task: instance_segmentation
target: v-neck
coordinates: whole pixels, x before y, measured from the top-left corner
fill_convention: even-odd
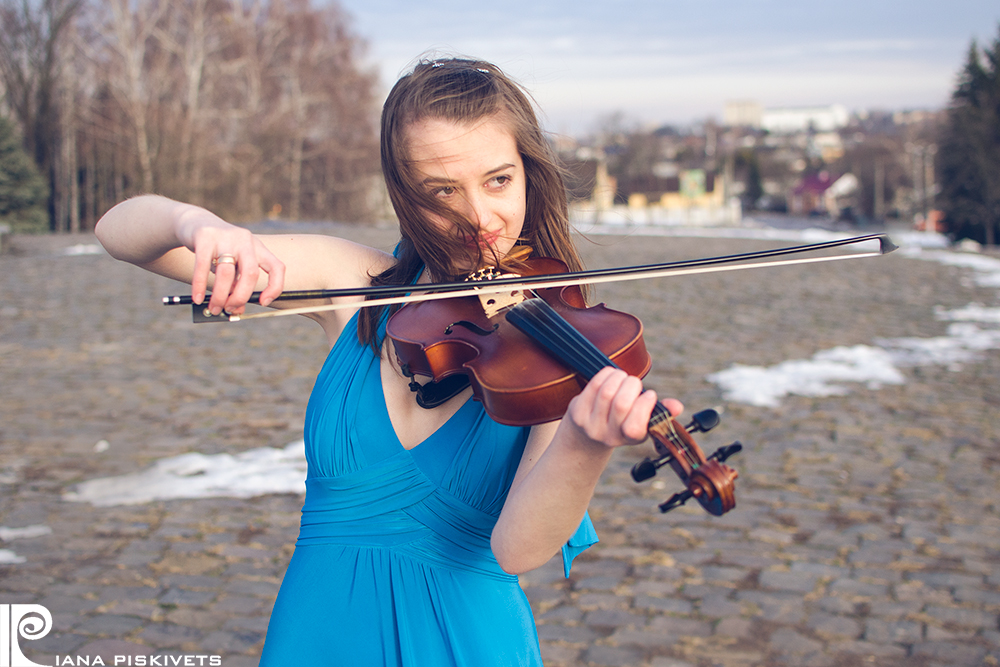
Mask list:
[[[430,434],[412,447],[405,447],[389,412],[388,403],[386,399],[385,388],[382,375],[382,362],[380,357],[375,357],[373,361],[374,369],[378,384],[378,392],[381,397],[381,406],[388,429],[392,434],[398,447],[404,451],[412,452],[426,443],[434,439],[460,415],[465,412],[474,401],[474,397],[470,396],[457,407],[453,413]]]

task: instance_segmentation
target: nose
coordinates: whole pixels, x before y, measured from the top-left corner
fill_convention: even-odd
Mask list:
[[[487,199],[482,193],[476,192],[466,196],[467,208],[466,215],[470,221],[476,224],[481,228],[487,226],[492,216]]]

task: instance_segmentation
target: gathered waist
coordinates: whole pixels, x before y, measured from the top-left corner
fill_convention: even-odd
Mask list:
[[[504,572],[497,563],[490,545],[490,536],[497,518],[468,505],[438,488],[409,460],[393,458],[389,462],[337,477],[313,477],[306,480],[306,494],[297,548],[318,545],[347,545],[390,548],[397,552],[434,564],[474,571],[507,580],[517,578]]]

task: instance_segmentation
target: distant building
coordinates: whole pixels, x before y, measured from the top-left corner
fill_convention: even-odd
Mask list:
[[[731,127],[747,127],[757,129],[761,127],[763,108],[758,102],[746,100],[748,101],[735,101],[727,102],[724,107],[723,120],[724,125]]]
[[[857,192],[859,184],[858,180],[853,174],[847,173],[835,179],[827,170],[804,177],[794,188],[788,200],[789,213],[800,215],[820,214],[838,217],[843,209],[849,207],[851,197]]]
[[[561,156],[568,196],[571,202],[588,204],[599,210],[610,209],[614,204],[617,181],[608,174],[607,163],[602,152],[579,150],[572,153],[565,153]]]
[[[847,109],[841,105],[830,105],[828,106],[780,108],[772,109],[765,109],[762,114],[761,123],[761,128],[773,133],[792,133],[809,131],[830,132],[847,126],[850,118]]]
[[[926,123],[932,121],[938,117],[941,112],[919,109],[907,110],[894,112],[892,116],[893,122],[897,125],[909,125]]]
[[[737,100],[724,103],[723,122],[727,127],[746,127],[754,129],[761,129],[778,134],[787,134],[811,131],[820,132],[829,132],[837,130],[848,125],[850,118],[847,109],[841,105],[776,108],[765,109],[757,102],[750,100]]]
[[[622,180],[617,183],[617,191],[614,204],[602,193],[603,188],[595,188],[590,197],[586,198],[586,190],[580,191],[581,196],[570,201],[570,219],[576,224],[681,225],[690,226],[730,225],[740,224],[741,208],[738,198],[726,199],[724,177],[702,169],[679,170],[676,176],[663,177],[652,174]],[[582,174],[584,183],[589,180],[600,181],[599,171],[589,172],[590,166],[581,163],[574,172]]]
[[[630,179],[620,183],[619,193],[626,198],[630,208],[642,208],[653,206],[676,210],[694,208],[720,208],[724,205],[722,182],[715,174],[701,169],[692,169],[679,172],[677,176],[667,177],[659,177],[652,175]]]
[[[844,154],[844,149],[843,142],[839,133],[833,132],[817,132],[809,137],[808,150],[811,155],[819,157],[827,164],[831,163],[841,158]]]

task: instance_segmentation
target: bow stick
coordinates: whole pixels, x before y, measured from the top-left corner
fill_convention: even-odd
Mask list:
[[[871,234],[846,239],[747,253],[646,265],[522,277],[500,278],[478,283],[458,282],[321,290],[290,291],[281,294],[275,300],[300,300],[357,296],[376,297],[365,301],[283,309],[240,315],[212,315],[205,304],[194,304],[190,295],[162,297],[164,305],[192,305],[194,323],[232,321],[312,313],[344,309],[406,303],[499,293],[529,286],[535,290],[582,284],[594,284],[651,278],[709,273],[873,257],[890,253],[897,248],[887,234]],[[867,241],[879,241],[878,251],[762,262],[756,260],[859,244]],[[254,292],[249,303],[259,303],[260,292]]]

